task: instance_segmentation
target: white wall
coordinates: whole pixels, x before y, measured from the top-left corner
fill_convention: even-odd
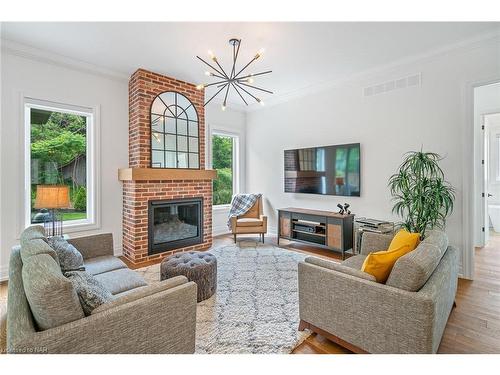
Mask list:
[[[22,108],[22,95],[69,104],[84,106],[100,106],[100,123],[101,157],[99,161],[101,170],[100,185],[101,203],[100,214],[101,219],[99,232],[113,232],[117,252],[121,252],[122,188],[117,178],[117,169],[128,165],[128,84],[126,80],[113,79],[19,56],[9,53],[2,53],[2,111],[1,166],[1,208],[2,224],[0,229],[1,263],[1,279],[6,277],[10,248],[17,243],[22,226],[23,188],[23,158],[22,137],[23,131]],[[88,232],[70,234],[76,236],[88,234]]]
[[[117,169],[128,166],[128,81],[71,67],[71,63],[65,61],[64,65],[30,57],[24,57],[10,51],[2,51],[1,60],[1,120],[0,161],[1,165],[0,182],[2,187],[0,191],[1,222],[0,229],[0,280],[6,278],[8,273],[8,259],[11,247],[19,242],[19,235],[22,230],[23,185],[22,112],[22,94],[36,98],[83,106],[100,106],[100,136],[101,150],[100,167],[101,173],[99,190],[101,195],[100,226],[99,230],[71,233],[73,237],[99,232],[113,232],[115,253],[121,255],[122,237],[122,185],[117,179]],[[245,113],[228,109],[221,113],[220,106],[207,106],[206,113],[207,133],[210,126],[218,129],[236,133],[240,136],[242,156],[240,160],[240,188],[245,189]],[[216,211],[213,220],[215,229],[224,229],[227,212]]]
[[[467,123],[465,106],[473,104],[467,103],[466,92],[469,84],[496,76],[500,78],[500,56],[498,42],[470,48],[463,48],[434,56],[428,56],[417,61],[375,73],[367,74],[317,93],[313,93],[247,115],[247,190],[261,192],[265,195],[266,212],[270,219],[270,230],[276,232],[276,208],[291,206],[331,210],[336,210],[336,203],[349,202],[355,215],[386,219],[396,219],[391,213],[391,198],[387,186],[388,177],[396,171],[405,152],[419,149],[436,152],[446,157],[441,163],[447,178],[457,190],[454,212],[447,222],[447,230],[451,243],[464,248],[462,205],[464,189],[463,154],[472,141],[463,137]],[[354,198],[283,193],[283,149],[355,142],[361,143],[361,197]],[[397,90],[364,98],[362,88],[417,73],[422,73],[422,86]]]
[[[238,110],[231,110],[230,106],[223,112],[219,104],[209,104],[206,108],[207,143],[206,147],[207,153],[207,168],[211,168],[211,139],[210,134],[217,131],[235,135],[239,137],[239,156],[238,160],[239,174],[239,180],[238,182],[239,192],[246,192],[246,175],[245,171],[246,159],[246,113]],[[213,209],[213,234],[218,235],[228,233],[227,222],[229,207],[215,206]]]

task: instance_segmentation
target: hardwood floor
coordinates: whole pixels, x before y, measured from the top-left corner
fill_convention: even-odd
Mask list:
[[[5,280],[4,282],[0,282],[0,303],[5,302],[6,302],[7,298],[8,290],[7,286],[7,282]]]
[[[500,235],[491,236],[488,246],[476,250],[475,263],[475,281],[460,279],[456,299],[457,307],[451,312],[438,353],[500,353]],[[312,334],[292,352],[296,354],[345,354],[350,352],[320,335]],[[321,257],[340,260],[340,254],[333,254],[329,251],[315,248],[305,245],[280,241],[280,247]],[[226,235],[214,238],[214,246],[234,243],[231,236]],[[5,302],[7,298],[7,283],[3,281],[0,285],[0,302]],[[276,238],[267,237],[265,242],[276,245]]]

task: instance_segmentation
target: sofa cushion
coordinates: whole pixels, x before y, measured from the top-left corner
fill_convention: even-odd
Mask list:
[[[78,296],[71,282],[62,273],[58,263],[48,254],[39,254],[23,259],[23,264],[22,273],[24,289],[33,316],[37,324],[39,329],[43,330],[59,326],[66,323],[85,317]],[[44,243],[42,240],[34,240],[30,242],[40,241]]]
[[[384,234],[369,232],[363,232],[362,234],[360,248],[359,250],[360,254],[365,255],[369,254],[371,252],[383,250],[388,249],[392,240],[393,235]]]
[[[26,262],[29,257],[34,256],[41,254],[46,254],[51,257],[59,264],[58,256],[56,252],[47,242],[45,235],[45,231],[43,226],[32,226],[25,229],[22,233],[20,237],[21,248],[20,252],[21,256],[23,262]]]
[[[352,268],[359,270],[361,270],[363,264],[365,259],[366,259],[366,255],[360,254],[358,255],[352,256],[348,258],[341,263],[344,266]]]
[[[387,285],[413,292],[418,291],[427,281],[438,265],[448,246],[448,240],[446,234],[440,231],[429,231],[426,237],[415,250],[398,259],[392,270],[386,283]]]
[[[87,316],[91,314],[93,310],[104,304],[111,302],[114,298],[112,294],[92,275],[85,271],[69,271],[64,274],[72,283],[77,293],[84,312]]]
[[[414,250],[417,246],[420,241],[420,233],[413,233],[409,232],[405,229],[400,229],[393,238],[387,250],[390,251],[397,249],[403,246],[408,246],[409,250],[410,251]]]
[[[440,251],[442,256],[443,256],[446,251],[448,247],[449,242],[448,241],[448,237],[443,231],[437,230],[430,230],[426,232],[426,236],[424,240],[425,244],[429,244],[434,245],[438,247]]]
[[[126,264],[118,258],[113,256],[100,256],[98,257],[86,259],[84,265],[86,271],[93,275],[95,275],[123,268],[127,268]]]
[[[45,241],[46,240],[46,236],[44,227],[40,225],[34,225],[27,228],[21,233],[20,240],[21,246],[34,239],[41,239]]]
[[[83,270],[84,265],[83,262],[83,257],[81,253],[72,245],[67,242],[63,237],[55,236],[47,239],[48,244],[56,251],[61,269],[63,273],[67,271],[78,270]]]
[[[184,276],[177,276],[172,278],[164,280],[160,282],[146,286],[141,287],[117,294],[113,300],[96,308],[91,314],[94,314],[140,299],[184,284],[188,282],[188,279]]]
[[[67,241],[74,246],[82,253],[84,260],[85,260],[99,256],[108,255],[113,255],[113,237],[111,233],[105,233],[101,234],[72,238]]]
[[[143,278],[137,273],[127,268],[123,268],[99,274],[94,277],[103,284],[105,288],[109,291],[114,295],[128,290],[147,285]]]
[[[314,264],[315,265],[335,271],[361,278],[371,281],[376,281],[375,277],[358,269],[346,266],[335,262],[322,259],[314,257],[309,257],[305,259],[306,263]]]
[[[236,225],[240,227],[249,227],[262,226],[264,221],[256,218],[240,218],[242,219],[237,219],[237,223]]]
[[[379,283],[385,283],[387,280],[394,265],[399,258],[412,251],[409,245],[403,245],[399,247],[392,250],[373,252],[368,255],[365,260],[362,266],[361,270],[374,276]]]

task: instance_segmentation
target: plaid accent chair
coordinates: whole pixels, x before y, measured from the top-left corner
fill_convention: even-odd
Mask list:
[[[230,217],[230,227],[233,234],[235,243],[237,239],[237,234],[260,234],[262,242],[264,242],[264,236],[267,232],[267,216],[263,216],[263,208],[262,197],[259,197],[256,202],[245,214],[235,217]]]

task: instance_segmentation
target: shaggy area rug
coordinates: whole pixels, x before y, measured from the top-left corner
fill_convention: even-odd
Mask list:
[[[225,353],[256,353],[260,354],[289,353],[311,333],[299,331],[297,263],[307,257],[305,255],[253,241],[240,241],[237,245],[223,246],[209,251],[217,257],[218,267],[218,284],[216,294],[209,299],[198,303],[197,310],[196,353],[218,354]],[[150,283],[158,282],[159,274],[159,264],[136,270]]]

